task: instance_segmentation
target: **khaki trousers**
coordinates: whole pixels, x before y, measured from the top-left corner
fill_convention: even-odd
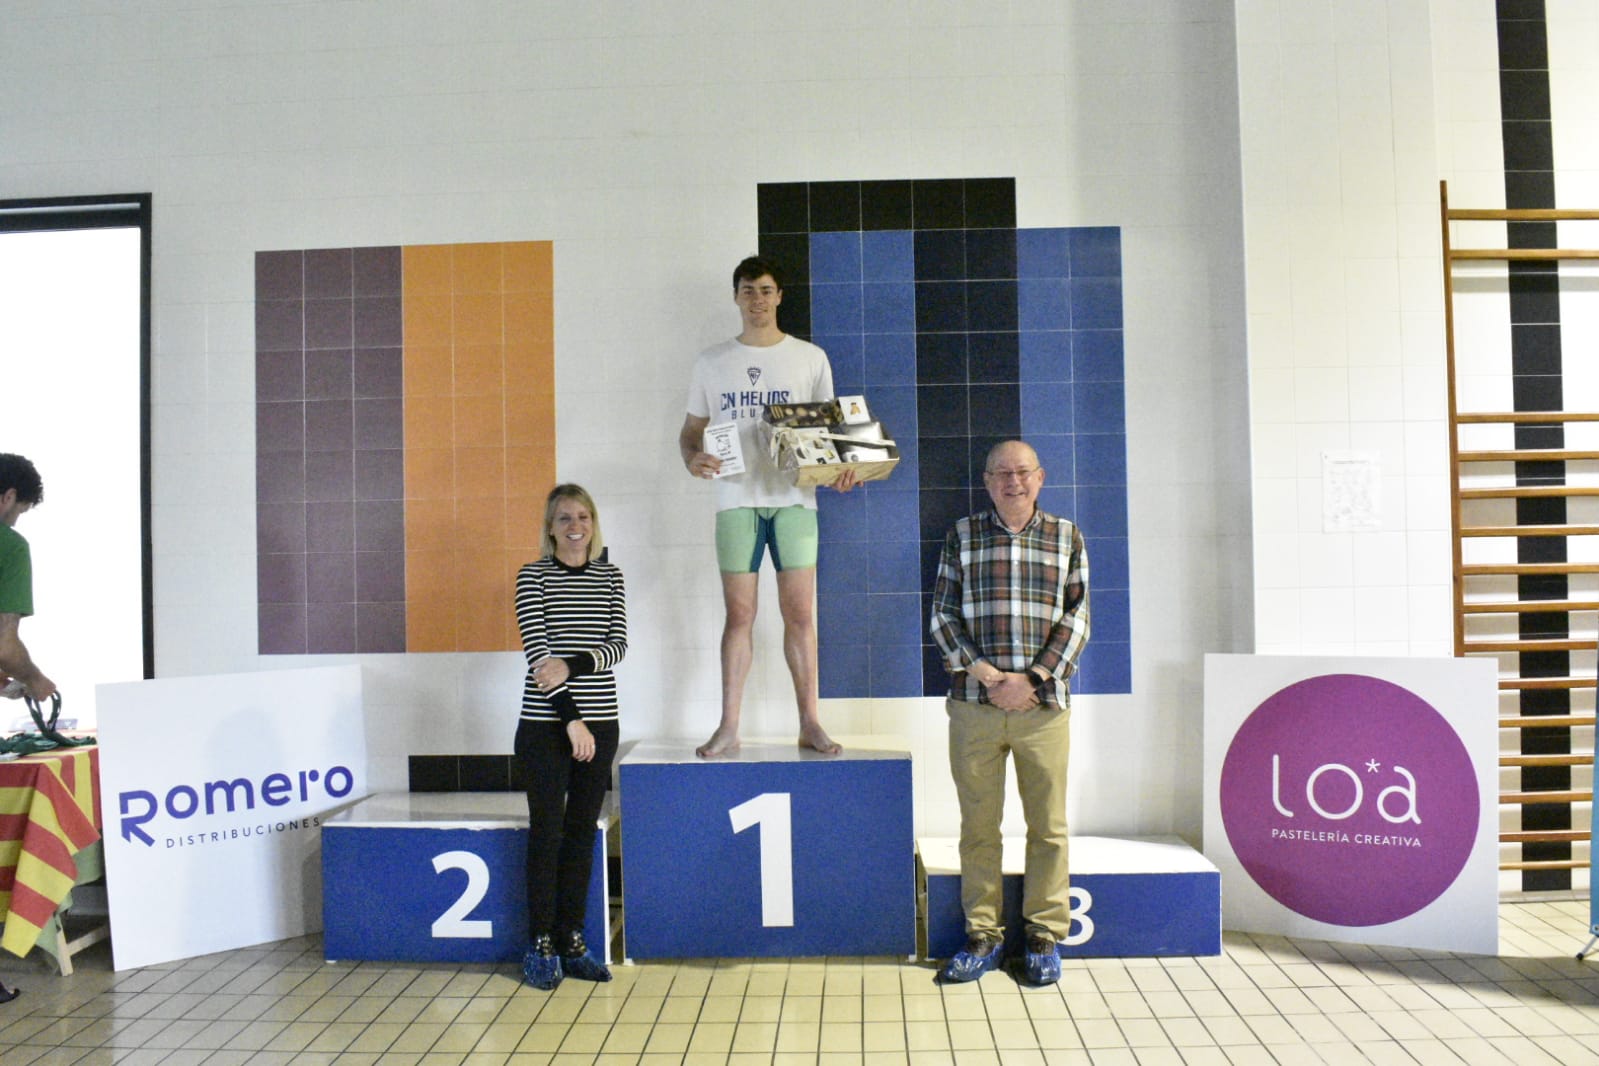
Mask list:
[[[1002,933],[1002,861],[1001,824],[1004,808],[1007,755],[1015,758],[1018,790],[1027,827],[1022,914],[1028,930],[1046,930],[1058,941],[1066,939],[1070,925],[1067,818],[1065,805],[1069,743],[1069,709],[1041,707],[1021,712],[1007,712],[986,704],[945,700],[949,721],[949,757],[961,812],[960,844],[962,899],[968,933]]]

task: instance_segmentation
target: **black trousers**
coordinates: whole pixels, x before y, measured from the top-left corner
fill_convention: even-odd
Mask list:
[[[526,885],[531,938],[548,933],[561,941],[584,925],[598,814],[611,780],[611,769],[620,739],[617,721],[585,722],[595,739],[595,756],[587,763],[574,760],[570,741],[563,723],[520,720],[513,749],[526,781],[530,823],[526,864]]]

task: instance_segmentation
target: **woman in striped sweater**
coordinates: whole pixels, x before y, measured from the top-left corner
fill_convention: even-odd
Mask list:
[[[610,970],[587,949],[582,933],[597,817],[608,786],[618,742],[618,703],[612,667],[624,657],[627,645],[625,594],[621,570],[600,558],[603,546],[597,510],[589,493],[575,484],[562,484],[550,491],[545,508],[542,558],[521,568],[516,585],[516,613],[528,666],[514,751],[526,781],[530,820],[527,860],[527,892],[532,943],[524,959],[524,978],[534,987],[553,990],[565,976],[594,981],[610,981]]]

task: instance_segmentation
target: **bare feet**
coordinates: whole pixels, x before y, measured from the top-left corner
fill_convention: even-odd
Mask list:
[[[824,754],[838,754],[842,751],[842,747],[828,736],[818,722],[801,722],[801,729],[798,743],[802,747],[809,748]]]
[[[728,730],[720,726],[710,739],[704,744],[696,748],[696,755],[702,758],[711,758],[726,754],[736,753],[740,747],[740,741],[736,729]]]

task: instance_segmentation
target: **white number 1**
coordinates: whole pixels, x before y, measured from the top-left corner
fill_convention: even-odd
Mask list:
[[[763,927],[793,927],[792,843],[790,793],[763,793],[729,810],[730,821],[735,835],[753,826],[760,826],[761,899]]]

